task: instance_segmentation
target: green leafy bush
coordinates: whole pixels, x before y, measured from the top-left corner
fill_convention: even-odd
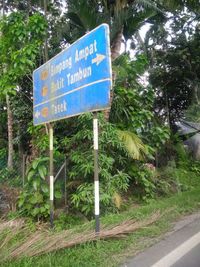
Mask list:
[[[198,186],[200,180],[199,176],[200,172],[199,162],[195,163],[195,162],[190,161],[190,165],[188,160],[188,163],[190,166],[183,164],[181,166],[177,166],[175,161],[170,161],[167,166],[167,167],[159,169],[155,178],[156,190],[157,194],[163,196],[169,195],[175,193],[183,191],[187,191],[190,190],[195,187]]]
[[[141,165],[132,165],[129,171],[129,174],[134,185],[134,193],[138,195],[142,200],[147,201],[155,197],[156,189],[154,182],[154,170],[151,170],[147,168],[144,164],[139,164]]]
[[[82,223],[84,221],[82,220],[81,219],[81,218],[72,214],[66,214],[65,212],[61,212],[63,213],[60,213],[58,217],[54,220],[55,229],[59,231],[59,230],[68,229],[72,227],[74,227],[74,225],[78,225]]]
[[[94,169],[93,146],[92,114],[86,114],[79,117],[77,121],[78,131],[68,138],[68,141],[65,140],[66,149],[70,151],[69,156],[68,172],[70,181],[68,183],[68,188],[71,199],[71,205],[86,215],[90,217],[93,215],[94,211]],[[99,166],[100,188],[100,198],[101,212],[115,211],[118,209],[116,203],[116,194],[120,195],[123,192],[127,191],[129,184],[129,175],[125,172],[124,167],[129,153],[126,151],[125,147],[119,138],[118,132],[116,127],[110,123],[106,122],[101,114],[99,114]]]
[[[187,150],[185,148],[183,144],[179,139],[174,146],[175,153],[177,165],[179,167],[184,168],[186,169],[190,167],[192,162],[193,162],[193,160],[191,156]]]
[[[5,183],[12,187],[12,186],[17,187],[21,186],[22,184],[22,177],[21,177],[19,172],[21,171],[18,169],[9,170],[7,167],[5,167],[0,170],[0,183]]]
[[[128,188],[129,184],[129,177],[127,174],[120,172],[111,177],[104,169],[104,180],[100,182],[100,200],[101,212],[111,211],[115,211],[120,208],[120,203],[118,203],[116,197],[120,198],[119,192],[126,192]],[[88,215],[92,216],[94,212],[94,183],[82,183],[77,189],[75,193],[72,194],[71,199],[72,204],[78,209],[85,214]]]
[[[12,169],[8,169],[7,166],[7,150],[5,149],[0,149],[0,183],[5,183],[10,186],[14,186],[17,187],[22,185],[21,168],[19,160],[17,157],[17,155],[14,155],[14,168]]]
[[[40,219],[44,219],[48,217],[50,213],[49,196],[49,187],[47,183],[47,161],[49,160],[48,156],[43,158],[38,158],[33,161],[30,167],[27,171],[27,184],[26,184],[24,189],[21,193],[19,197],[18,203],[18,207],[22,214],[24,215],[31,216],[29,217]],[[55,193],[55,198],[60,198],[61,196],[60,192],[58,191],[56,192]]]

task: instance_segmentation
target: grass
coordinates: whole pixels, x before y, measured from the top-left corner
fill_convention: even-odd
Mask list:
[[[0,266],[5,267],[29,267],[33,266],[42,267],[85,267],[92,267],[96,266],[101,267],[112,267],[117,266],[128,257],[133,255],[147,247],[160,238],[160,236],[171,228],[171,222],[179,219],[182,215],[194,212],[200,208],[200,188],[197,188],[189,192],[185,192],[177,194],[170,198],[153,201],[147,205],[131,209],[123,213],[106,216],[100,219],[102,224],[107,225],[116,224],[128,219],[133,218],[140,220],[147,218],[156,211],[165,212],[168,208],[172,209],[171,212],[167,212],[155,223],[149,226],[139,230],[121,239],[101,240],[84,244],[71,248],[58,251],[41,256],[30,258],[23,258],[19,260],[5,262]],[[75,228],[74,231],[81,232],[94,227],[94,221]],[[16,238],[13,242],[17,243]]]

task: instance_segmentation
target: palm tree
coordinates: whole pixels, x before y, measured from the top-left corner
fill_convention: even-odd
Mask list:
[[[111,40],[111,58],[113,62],[120,54],[122,43],[124,43],[134,35],[146,21],[150,17],[156,14],[159,9],[156,7],[155,3],[151,0],[83,0],[67,0],[67,12],[65,16],[68,21],[69,25],[68,31],[64,35],[65,41],[70,42],[74,41],[86,33],[102,23],[106,23],[110,26],[111,34],[110,38]],[[110,110],[104,112],[107,120],[109,119]],[[110,104],[112,104],[113,92],[111,92],[111,99]],[[112,79],[115,80],[115,72]]]
[[[145,24],[147,19],[155,15],[159,11],[160,11],[152,0],[67,0],[67,12],[64,17],[68,20],[68,28],[64,36],[66,42],[73,42],[92,29],[103,23],[107,23],[110,27],[111,53],[111,58],[114,65],[115,63],[115,59],[120,55],[122,44],[133,37],[134,34]],[[129,131],[125,131],[119,130],[119,138],[124,144],[130,156],[135,159],[141,160],[145,154],[147,154],[146,148],[141,139],[135,134]],[[108,121],[110,116],[110,110],[104,110],[104,118]],[[113,98],[113,89],[111,92],[110,104],[112,104]],[[113,82],[115,79],[116,73],[113,70]]]

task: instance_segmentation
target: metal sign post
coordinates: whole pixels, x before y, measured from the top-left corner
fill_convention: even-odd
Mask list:
[[[50,185],[49,183],[50,187],[50,221],[51,227],[52,229],[54,225],[53,220],[54,222],[54,182],[53,165],[53,128],[51,124],[49,124],[49,147],[50,155],[49,153],[50,159]]]
[[[97,114],[95,111],[93,119],[93,126],[94,144],[94,188],[95,206],[95,231],[96,235],[98,235],[100,231],[100,222],[99,218],[100,214],[99,201],[100,203],[99,192],[99,176],[98,157],[98,121]]]

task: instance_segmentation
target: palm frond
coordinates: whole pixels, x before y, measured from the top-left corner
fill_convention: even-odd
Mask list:
[[[133,16],[129,16],[126,22],[125,21],[124,30],[124,35],[127,40],[129,36],[133,35],[145,24],[148,19],[153,17],[157,14],[155,10],[147,9],[142,11],[141,11],[136,14]]]
[[[159,8],[158,7],[155,3],[156,2],[154,2],[150,0],[135,0],[134,3],[134,5],[137,4],[140,6],[145,7],[143,8],[147,8],[163,13],[163,11]]]
[[[127,131],[118,130],[118,134],[119,138],[122,142],[127,151],[132,158],[138,160],[143,160],[146,154],[147,154],[147,150],[145,145],[139,137],[134,133],[130,131],[125,130]]]
[[[74,1],[70,1],[70,4],[67,6],[69,7],[68,11],[66,15],[74,25],[76,27],[85,29],[85,33],[86,32],[93,29],[94,28],[98,25],[102,23],[102,20],[101,15],[98,11],[97,9],[98,3],[97,4],[94,0],[93,4],[91,4],[91,1],[79,0],[72,0]]]
[[[115,205],[119,210],[122,204],[122,199],[121,195],[117,192],[116,191],[113,195],[113,201]]]

